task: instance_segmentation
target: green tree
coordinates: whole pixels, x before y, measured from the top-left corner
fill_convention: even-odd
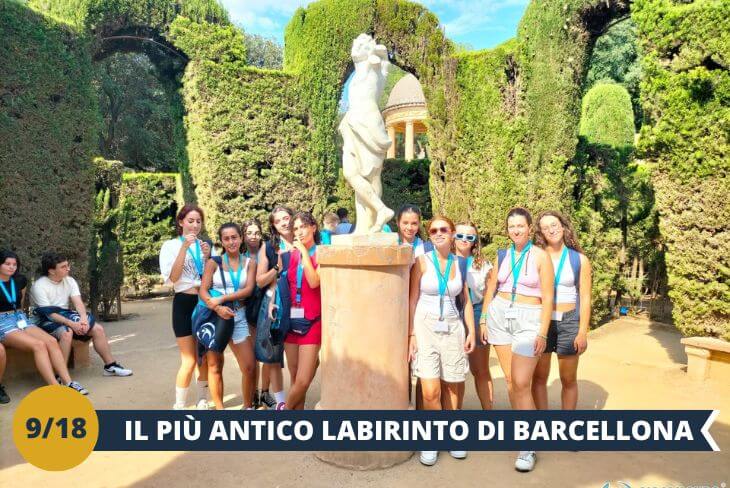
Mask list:
[[[105,158],[124,162],[125,166],[136,170],[157,171],[177,171],[179,162],[184,156],[185,148],[184,133],[181,129],[182,121],[176,106],[182,104],[175,88],[177,81],[163,78],[146,55],[135,53],[117,53],[97,63],[95,83],[99,96],[99,106],[103,123],[99,139],[99,150]]]
[[[628,16],[612,26],[601,36],[597,39],[590,58],[584,87],[585,93],[601,81],[611,80],[625,87],[631,96],[632,107],[635,115],[635,123],[638,129],[640,124],[641,114],[641,106],[639,98],[640,90],[641,64],[637,44],[636,26]]]
[[[246,47],[247,57],[247,64],[253,66],[260,68],[277,69],[281,69],[283,64],[283,48],[274,38],[267,38],[260,35],[244,33],[244,42]]]

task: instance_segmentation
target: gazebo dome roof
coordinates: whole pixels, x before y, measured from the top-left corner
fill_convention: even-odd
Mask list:
[[[419,81],[413,74],[408,73],[395,84],[389,96],[385,109],[406,105],[426,105],[425,97]]]

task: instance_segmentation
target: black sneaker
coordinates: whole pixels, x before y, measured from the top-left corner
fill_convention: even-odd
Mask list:
[[[268,390],[264,390],[261,394],[261,403],[270,409],[276,407],[277,404],[273,396]]]
[[[252,407],[255,409],[259,409],[261,406],[261,395],[259,390],[255,390],[253,396]]]
[[[6,404],[10,402],[10,398],[7,393],[4,386],[0,383],[0,404]]]

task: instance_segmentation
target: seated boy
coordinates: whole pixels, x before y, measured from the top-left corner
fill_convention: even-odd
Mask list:
[[[113,359],[108,341],[102,326],[96,323],[92,314],[87,312],[76,280],[69,276],[70,266],[67,258],[54,252],[46,252],[41,259],[41,271],[43,276],[34,282],[31,291],[31,302],[34,308],[34,313],[39,319],[39,326],[58,340],[66,362],[69,359],[72,339],[84,341],[92,340],[94,348],[104,362],[104,376],[131,376],[132,371],[123,367]]]

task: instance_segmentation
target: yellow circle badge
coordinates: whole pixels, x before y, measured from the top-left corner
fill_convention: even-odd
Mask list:
[[[56,471],[66,470],[78,465],[88,457],[97,442],[99,428],[97,415],[89,399],[68,387],[54,385],[36,389],[23,399],[15,412],[13,420],[13,437],[15,445],[25,460],[37,467],[45,470]]]

